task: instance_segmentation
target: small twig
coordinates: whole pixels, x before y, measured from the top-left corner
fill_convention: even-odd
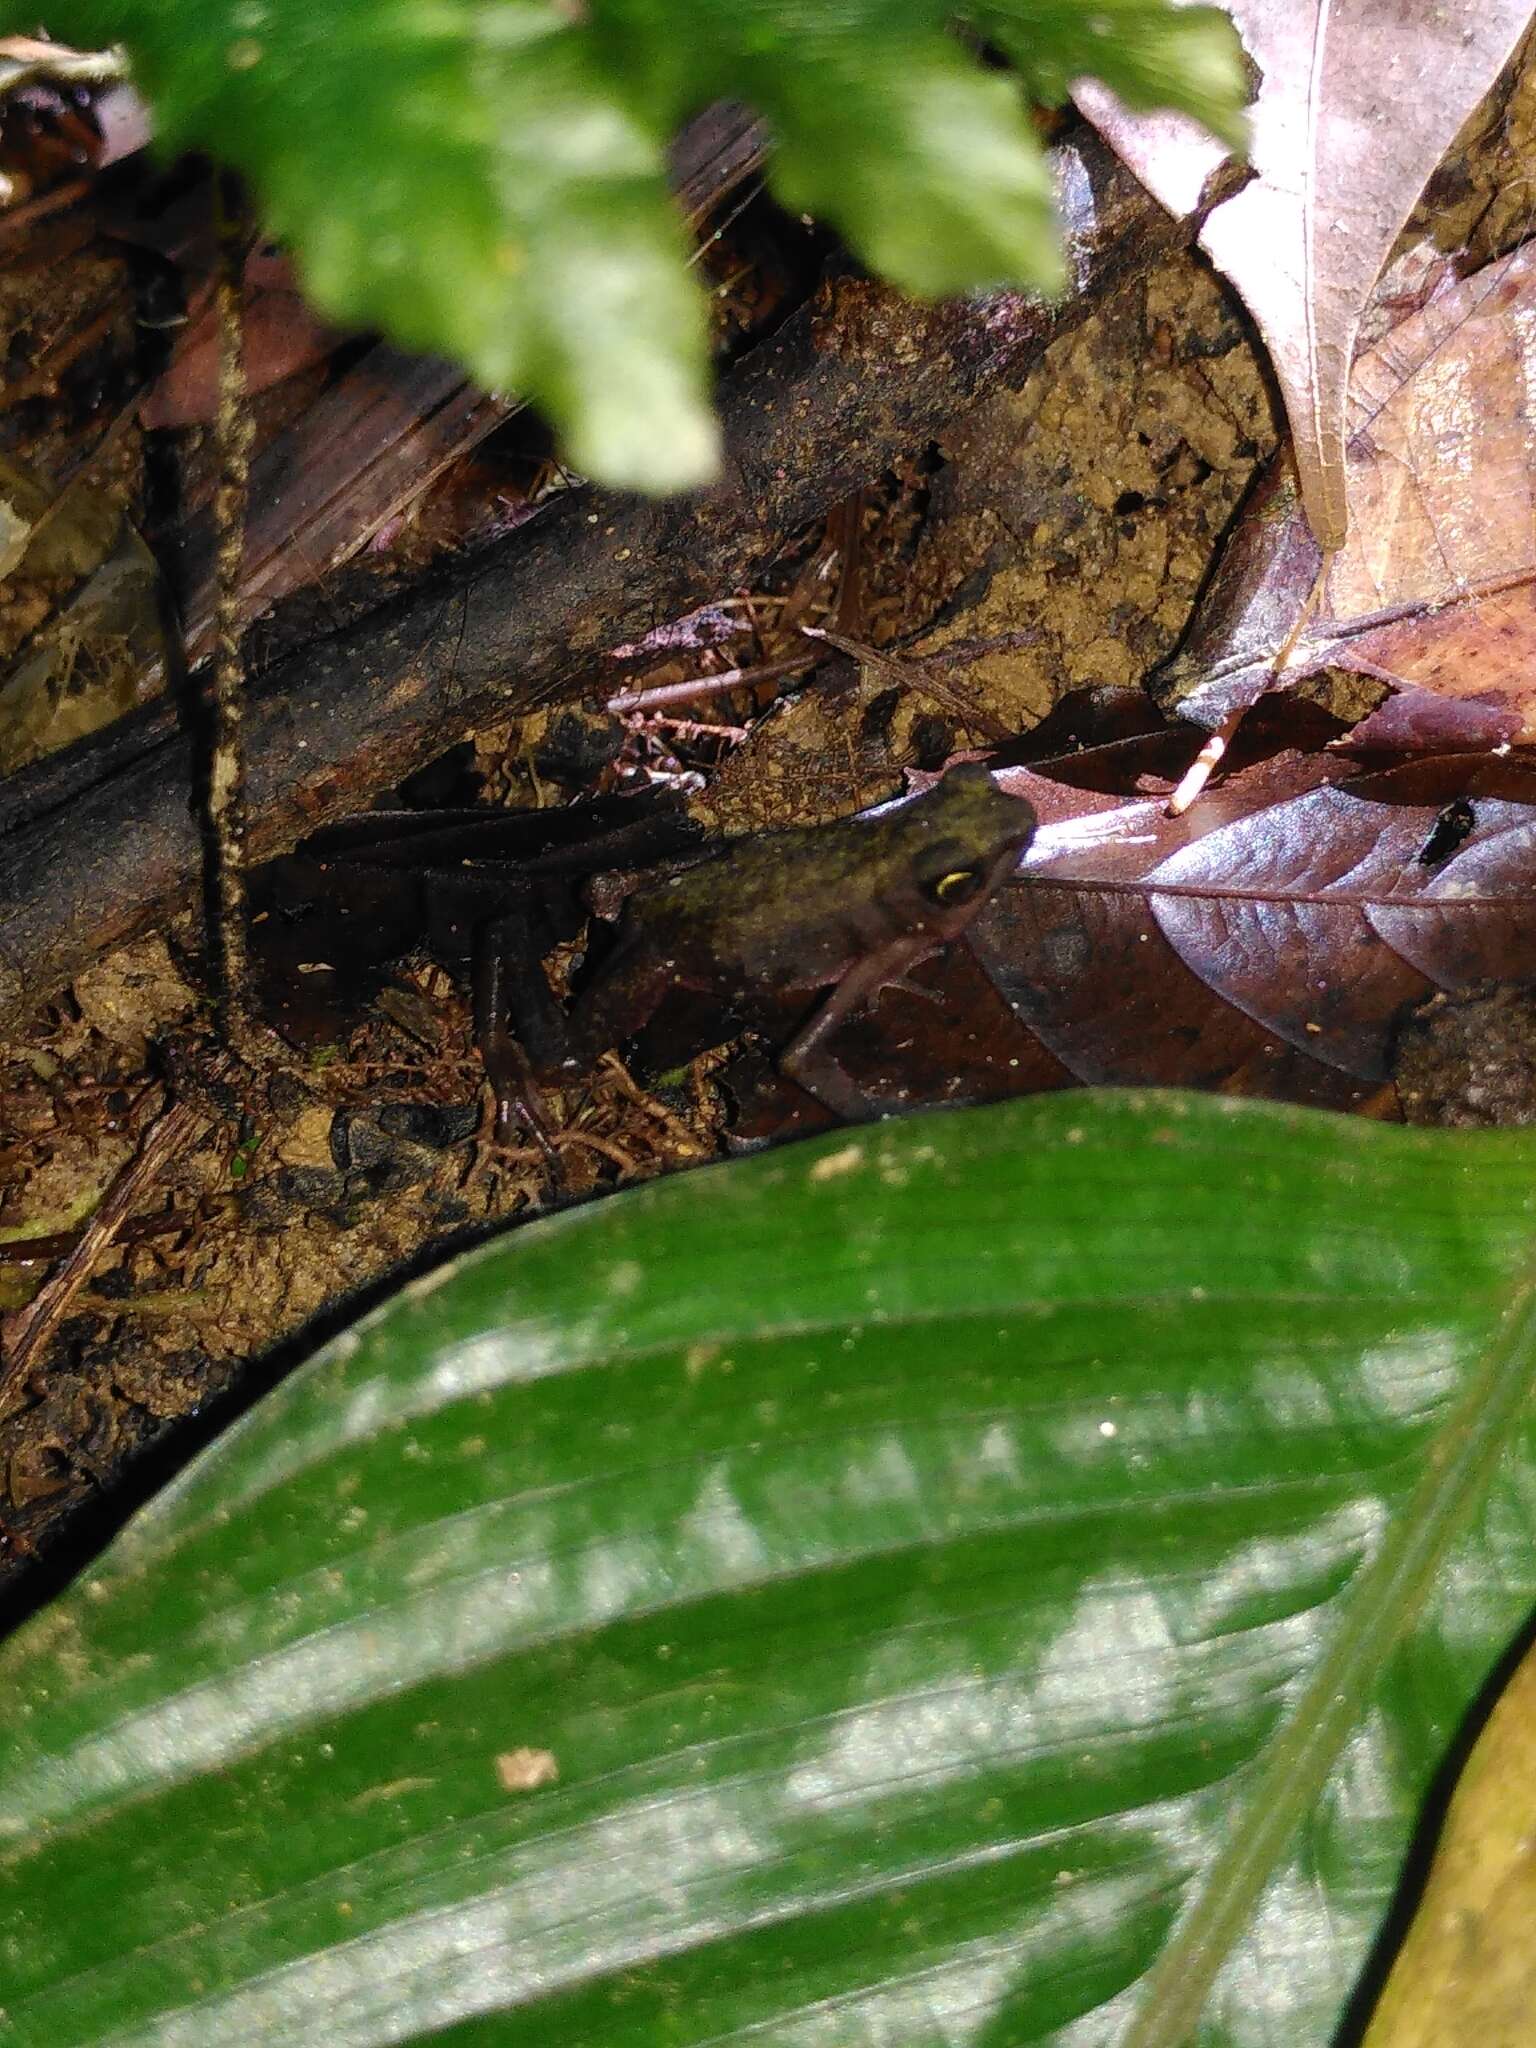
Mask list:
[[[134,1157],[119,1171],[70,1254],[44,1284],[30,1304],[0,1319],[0,1417],[9,1414],[26,1381],[35,1357],[59,1325],[98,1260],[109,1247],[141,1194],[207,1121],[200,1107],[180,1102],[164,1112],[146,1132]]]
[[[31,232],[43,219],[73,206],[88,195],[92,188],[93,179],[77,178],[8,207],[0,219],[0,250]]]
[[[766,185],[762,179],[756,179],[714,230],[700,241],[687,259],[687,267],[691,269],[701,263],[710,248],[721,241],[730,228],[764,191]]]
[[[832,609],[832,626],[842,634],[855,633],[861,620],[863,591],[862,556],[863,525],[868,493],[862,489],[838,507],[828,525],[829,537],[835,537],[838,550],[838,581]]]
[[[52,1263],[68,1255],[79,1241],[83,1226],[24,1238],[0,1239],[0,1265]],[[124,1240],[135,1242],[185,1229],[189,1219],[183,1215],[169,1215],[135,1220],[119,1233]]]
[[[664,732],[675,738],[690,741],[714,739],[737,746],[746,740],[750,729],[743,725],[708,723],[654,713],[650,714],[631,714],[626,723],[638,734],[652,729]]]
[[[1165,809],[1165,815],[1171,818],[1182,816],[1200,796],[1223,758],[1248,708],[1243,706],[1232,711],[1217,729],[1209,735],[1171,794]]]
[[[1223,758],[1250,706],[1245,704],[1230,712],[1201,748],[1169,798],[1165,814],[1170,818],[1183,815],[1202,793]],[[1264,690],[1276,689],[1316,608],[1336,551],[1324,551],[1308,597],[1300,607],[1288,633],[1270,667]]]
[[[923,654],[903,654],[899,657],[903,662],[924,672],[938,672],[950,667],[971,664],[988,657],[1038,646],[1042,636],[1038,628],[1021,628],[993,635],[971,637],[951,642],[940,648]]]
[[[822,657],[814,650],[799,651],[751,666],[731,669],[673,684],[658,685],[619,693],[605,701],[605,710],[612,715],[663,708],[674,704],[692,702],[741,686],[749,686],[798,673],[814,665]]]

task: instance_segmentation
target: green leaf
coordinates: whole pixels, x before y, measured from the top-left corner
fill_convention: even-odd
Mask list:
[[[937,297],[981,286],[1021,283],[1052,293],[1065,282],[1048,169],[1032,135],[1016,81],[979,72],[957,43],[937,34],[866,46],[835,47],[812,64],[782,71],[763,83],[759,95],[780,139],[771,182],[786,206],[834,221],[872,267],[918,295]]]
[[[1138,2003],[1220,1972],[1203,2044],[1324,2043],[1398,1877],[1405,1836],[1457,1723],[1536,1592],[1530,1381],[1536,1139],[1420,1133],[1218,1099],[1065,1095],[863,1130],[659,1184],[531,1225],[412,1285],[264,1400],[127,1529],[99,1565],[0,1652],[6,1747],[0,1767],[0,2038],[29,2048],[382,2043],[1009,2043],[1116,2039]],[[1182,2041],[1166,2001],[1135,2040]]]
[[[577,466],[611,484],[667,489],[697,485],[714,472],[717,436],[707,401],[706,323],[662,173],[665,145],[680,122],[710,97],[743,98],[772,119],[780,145],[769,178],[784,201],[839,226],[860,255],[899,284],[932,295],[1006,283],[1055,290],[1063,279],[1047,174],[1017,80],[986,70],[949,29],[957,10],[926,0],[590,0],[171,0],[55,0],[50,28],[79,42],[124,42],[166,148],[206,150],[251,178],[269,228],[291,244],[315,303],[341,324],[380,326],[403,344],[454,356],[488,387],[514,388],[548,407]],[[1090,61],[1135,104],[1169,100],[1230,134],[1245,93],[1235,39],[1210,9],[1174,11],[1165,0],[1111,0],[1088,17],[1056,0],[990,7],[984,26],[1049,91]],[[0,26],[31,27],[32,15],[0,4]]]
[[[1222,8],[1200,4],[1169,9],[1161,0],[1097,0],[1085,7],[1080,0],[976,0],[966,9],[967,17],[1010,58],[1039,100],[1054,104],[1064,101],[1077,78],[1098,78],[1135,110],[1169,107],[1195,117],[1241,154],[1250,139],[1243,109],[1243,50],[1234,25]]]
[[[686,272],[684,237],[663,182],[663,130],[634,111],[597,68],[591,38],[543,0],[346,0],[318,7],[310,0],[134,0],[104,4],[59,7],[53,25],[125,41],[165,149],[206,149],[251,176],[266,227],[293,247],[314,303],[338,322],[382,328],[403,344],[460,358],[487,387],[513,389],[546,405],[564,430],[571,460],[616,485],[694,486],[714,472],[717,436],[708,404],[704,307]]]

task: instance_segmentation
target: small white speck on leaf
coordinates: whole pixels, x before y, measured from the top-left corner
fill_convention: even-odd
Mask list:
[[[852,1143],[835,1152],[825,1155],[810,1168],[809,1177],[812,1182],[818,1183],[837,1178],[856,1170],[863,1160],[863,1147],[857,1143]]]
[[[494,1760],[497,1780],[503,1790],[509,1792],[531,1791],[559,1779],[558,1761],[550,1750],[524,1746],[499,1754]]]

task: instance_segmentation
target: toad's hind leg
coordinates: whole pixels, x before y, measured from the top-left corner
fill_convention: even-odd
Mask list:
[[[674,979],[671,960],[647,957],[642,949],[621,947],[567,1017],[548,986],[526,911],[514,909],[480,934],[475,973],[475,1018],[477,1042],[497,1099],[496,1133],[502,1140],[520,1112],[543,1148],[552,1152],[553,1139],[537,1083],[555,1083],[584,1074],[608,1051],[644,1027]]]
[[[541,1148],[552,1158],[553,1148],[546,1111],[535,1080],[536,1070],[559,1066],[565,1047],[565,1020],[545,978],[536,944],[534,923],[525,908],[506,913],[477,934],[474,977],[474,1018],[476,1041],[495,1096],[495,1138],[504,1144],[521,1114]]]

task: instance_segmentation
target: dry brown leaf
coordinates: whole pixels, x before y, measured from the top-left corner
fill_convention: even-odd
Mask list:
[[[1076,787],[1025,767],[997,770],[1000,783],[1033,803],[1041,822],[1014,885],[1000,890],[973,926],[968,940],[1017,1016],[1075,1078],[1093,1084],[1193,1085],[1288,1096],[1314,1084],[1291,1062],[1282,1075],[1267,1047],[1287,1046],[1304,1061],[1372,1085],[1389,1076],[1398,1024],[1436,989],[1461,992],[1503,979],[1536,979],[1536,805],[1494,797],[1467,805],[1463,832],[1442,839],[1436,802],[1386,803],[1340,786],[1349,765],[1341,755],[1282,754],[1230,778],[1190,811],[1170,819],[1163,795],[1127,799]]]
[[[1286,666],[1288,685],[1326,668],[1347,669],[1399,691],[1355,731],[1359,742],[1389,747],[1494,745],[1536,734],[1536,242],[1465,279],[1447,275],[1432,298],[1357,362],[1350,386],[1347,488],[1350,540],[1328,563],[1313,613]],[[1260,491],[1236,532],[1183,651],[1166,672],[1159,693],[1186,715],[1214,727],[1272,686],[1272,666],[1315,582],[1320,558],[1283,465]]]
[[[162,660],[164,624],[158,564],[126,512],[120,492],[89,469],[79,470],[61,493],[44,474],[0,457],[0,575],[5,598],[3,663],[0,667],[0,777],[42,754],[96,730],[144,700],[146,682]]]
[[[1494,0],[1427,7],[1422,0],[1226,0],[1262,80],[1252,112],[1252,180],[1213,208],[1200,234],[1201,245],[1240,292],[1264,336],[1290,420],[1304,504],[1314,533],[1324,548],[1343,544],[1348,520],[1344,476],[1346,390],[1361,315],[1383,264],[1427,180],[1463,123],[1496,78],[1530,19],[1529,0]],[[1075,96],[1115,149],[1164,204],[1183,214],[1194,210],[1224,152],[1181,116],[1134,116],[1097,85],[1083,85]]]
[[[1536,1809],[1536,1653],[1528,1653],[1494,1710],[1457,1787],[1423,1900],[1365,2037],[1367,2048],[1529,2048],[1536,2000]]]

